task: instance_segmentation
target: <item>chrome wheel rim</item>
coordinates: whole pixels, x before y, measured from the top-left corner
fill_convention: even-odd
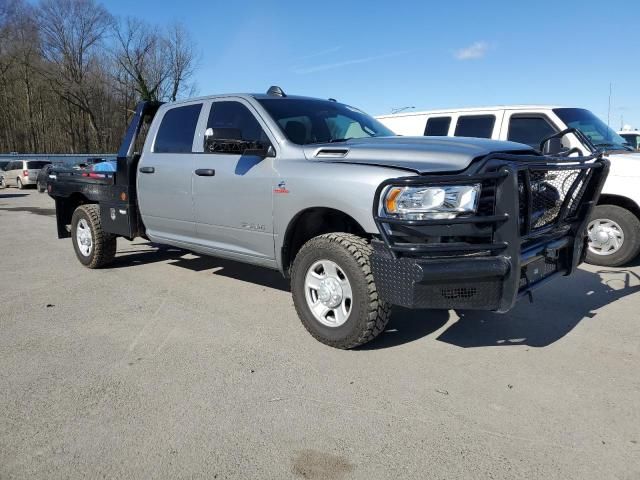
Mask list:
[[[334,262],[326,259],[315,262],[308,270],[305,277],[305,297],[309,308],[316,320],[327,327],[339,327],[347,321],[353,308],[353,293],[348,277],[342,268]]]
[[[83,256],[89,256],[92,250],[92,246],[93,246],[91,230],[88,223],[85,219],[80,219],[77,225],[76,230],[76,239],[78,247],[80,251]]]
[[[595,219],[589,223],[588,227],[589,249],[593,254],[604,256],[611,255],[619,251],[624,242],[624,233],[619,224],[612,220],[608,219]]]

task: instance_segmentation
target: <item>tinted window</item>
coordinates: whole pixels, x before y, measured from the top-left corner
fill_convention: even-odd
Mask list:
[[[0,170],[6,170],[9,165],[10,162],[4,161],[0,161]]]
[[[350,138],[356,138],[386,136],[394,136],[393,132],[373,118],[356,108],[333,101],[323,100],[286,98],[282,99],[262,99],[258,101],[279,125],[283,132],[290,141],[297,144],[305,144],[344,141]]]
[[[425,136],[447,136],[449,131],[451,121],[451,117],[435,117],[433,118],[429,118],[426,125],[424,133]]]
[[[213,102],[207,124],[207,128],[213,128],[218,138],[223,138],[219,135],[228,136],[229,138],[253,142],[258,142],[268,140],[262,128],[258,121],[245,105],[234,101]]]
[[[626,145],[625,140],[616,133],[606,124],[591,112],[589,110],[573,108],[559,108],[553,110],[564,123],[570,128],[575,128],[583,132],[596,147],[600,147],[613,150],[615,149],[626,150],[630,149]]]
[[[40,169],[49,164],[51,162],[45,161],[28,161],[27,164],[27,169]]]
[[[626,141],[635,149],[637,149],[640,145],[640,135],[636,134],[621,134],[621,137]]]
[[[509,127],[508,136],[508,140],[529,145],[535,148],[539,148],[541,141],[550,135],[556,133],[556,129],[545,119],[541,117],[511,117]]]
[[[477,116],[462,116],[458,118],[458,120],[455,131],[455,136],[486,138],[491,138],[495,122],[495,115],[479,115]]]
[[[172,108],[166,112],[159,128],[154,147],[154,152],[161,153],[190,153],[192,150],[192,145],[196,126],[201,109],[202,104],[198,104]]]

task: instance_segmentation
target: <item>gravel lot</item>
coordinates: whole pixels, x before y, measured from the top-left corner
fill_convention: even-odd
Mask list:
[[[395,310],[387,331],[378,340],[357,351],[339,351],[321,345],[306,332],[296,317],[286,282],[275,272],[174,250],[158,250],[144,241],[119,241],[117,263],[110,269],[90,272],[76,261],[70,240],[56,240],[52,199],[33,190],[0,189],[0,478],[83,478],[324,479],[453,478],[640,479],[640,265],[619,269],[586,266],[573,278],[563,278],[539,291],[533,304],[522,302],[509,315]]]

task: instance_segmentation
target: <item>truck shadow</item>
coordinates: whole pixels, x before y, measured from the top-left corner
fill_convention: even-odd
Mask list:
[[[584,319],[597,319],[599,309],[619,299],[640,291],[640,275],[627,269],[592,271],[580,270],[571,278],[562,278],[534,293],[534,304],[523,299],[507,314],[477,311],[456,311],[460,318],[438,335],[437,340],[464,348],[496,346],[526,345],[533,347],[545,347],[564,337]],[[378,339],[360,348],[367,350],[392,347],[417,340],[442,328],[449,319],[448,311],[430,310],[414,311],[394,308],[390,321],[385,332]]]
[[[584,319],[597,319],[599,309],[629,295],[640,292],[640,275],[627,268],[603,269],[595,272],[579,269],[573,277],[561,278],[535,292],[533,304],[522,298],[508,314],[477,311],[457,311],[458,319],[438,335],[437,340],[464,348],[495,346],[527,345],[533,347],[542,347],[550,345],[566,335]],[[282,291],[290,291],[289,282],[277,271],[207,256],[200,256],[178,248],[166,247],[156,248],[152,243],[149,248],[141,249],[119,250],[112,269],[161,262],[198,272],[212,270],[212,274],[247,282]],[[449,322],[450,314],[445,310],[411,310],[395,306],[386,329],[377,339],[359,348],[364,351],[388,348],[416,341],[441,329]]]

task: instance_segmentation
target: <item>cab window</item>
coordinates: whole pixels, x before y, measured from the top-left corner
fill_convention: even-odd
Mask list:
[[[195,104],[172,108],[165,113],[159,128],[156,138],[154,148],[154,153],[191,153],[194,136],[196,127],[202,106],[202,104]]]
[[[468,116],[459,116],[455,131],[455,136],[464,137],[491,138],[493,131],[496,118],[494,115],[472,115]]]
[[[212,104],[207,124],[207,128],[212,128],[214,131],[214,138],[223,138],[253,142],[264,142],[269,140],[264,132],[259,122],[246,106],[239,102],[233,101],[219,101]]]
[[[535,148],[539,148],[541,141],[545,138],[553,134],[557,131],[545,118],[538,116],[512,116],[510,120],[507,140],[528,145]]]

